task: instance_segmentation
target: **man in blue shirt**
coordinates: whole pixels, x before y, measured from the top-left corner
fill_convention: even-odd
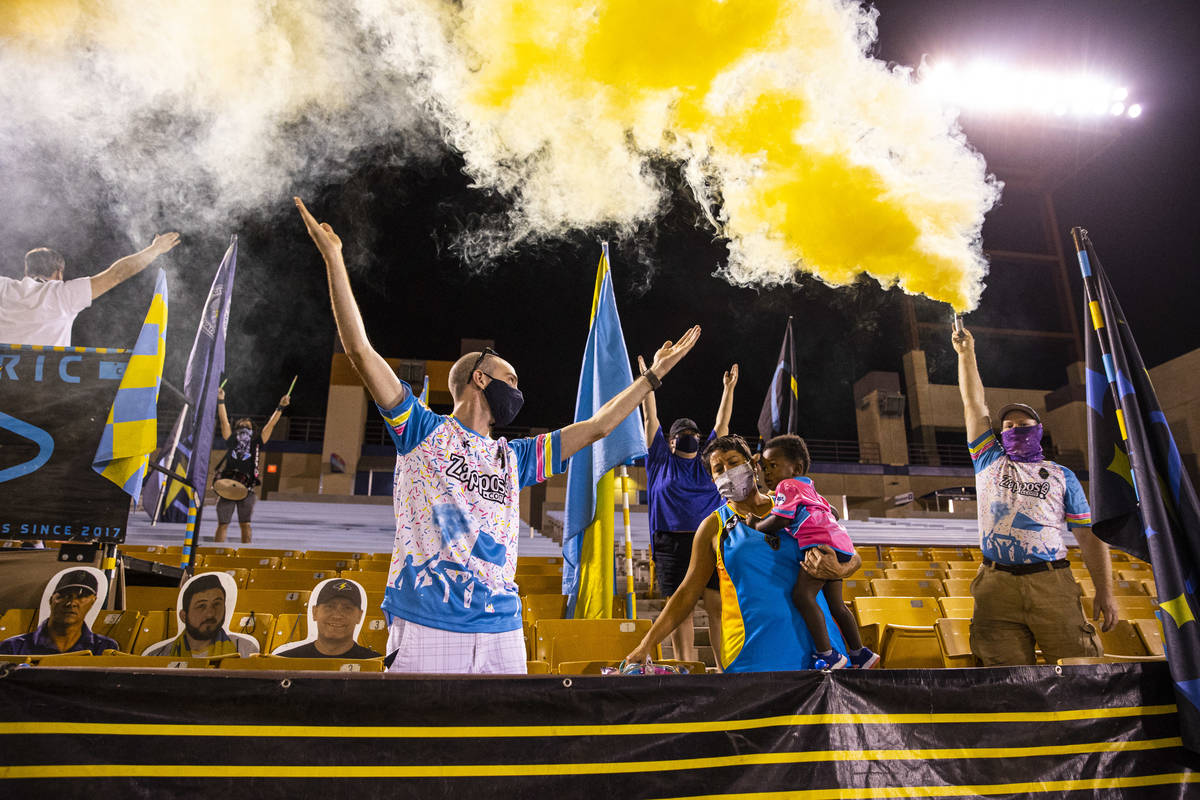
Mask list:
[[[682,583],[691,559],[693,541],[697,530],[705,518],[724,503],[701,459],[697,457],[707,441],[727,435],[739,365],[735,364],[723,376],[723,390],[713,430],[703,443],[698,425],[689,418],[676,419],[665,437],[658,419],[654,392],[644,400],[644,414],[648,452],[646,459],[647,487],[652,554],[660,594],[668,599]],[[710,640],[720,664],[721,619],[719,586],[715,569],[705,585],[702,602],[709,621]],[[690,614],[669,636],[675,658],[688,661],[697,661],[692,618]],[[645,363],[639,356],[639,365],[644,371]]]
[[[85,618],[97,599],[97,580],[93,574],[85,570],[74,570],[61,575],[50,599],[50,611],[48,619],[33,632],[20,635],[0,642],[0,655],[46,655],[90,650],[94,655],[100,655],[107,649],[120,649],[115,639],[93,633],[86,623]]]

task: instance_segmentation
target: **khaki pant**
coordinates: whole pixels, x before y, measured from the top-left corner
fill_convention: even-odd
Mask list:
[[[1059,658],[1102,655],[1102,646],[1096,629],[1084,616],[1080,599],[1082,591],[1069,569],[1052,569],[1024,575],[1016,575],[988,566],[981,566],[970,587],[974,600],[974,614],[970,628],[970,642],[973,655],[985,666],[1036,664],[1035,643],[1042,650],[1046,663],[1055,664]]]

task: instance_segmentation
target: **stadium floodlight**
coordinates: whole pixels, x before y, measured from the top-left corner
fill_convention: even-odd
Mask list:
[[[1129,103],[1129,88],[1094,74],[1059,74],[1042,70],[1013,68],[992,60],[980,59],[960,68],[951,60],[926,61],[918,71],[919,85],[950,107],[987,113],[1050,115],[1061,117],[1092,118],[1115,117],[1138,118],[1144,110],[1139,103]]]

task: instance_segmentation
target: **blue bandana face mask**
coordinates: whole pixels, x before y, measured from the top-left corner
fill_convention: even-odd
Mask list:
[[[1005,452],[1013,462],[1030,463],[1045,460],[1041,443],[1044,427],[1040,424],[1031,426],[1015,426],[1001,431],[1001,443]]]

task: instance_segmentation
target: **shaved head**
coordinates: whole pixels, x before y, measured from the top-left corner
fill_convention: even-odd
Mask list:
[[[473,369],[477,369],[496,378],[516,385],[516,374],[511,364],[501,357],[489,353],[475,366],[483,351],[474,351],[461,356],[451,367],[448,378],[448,387],[454,401],[457,402],[464,393],[472,377]]]

